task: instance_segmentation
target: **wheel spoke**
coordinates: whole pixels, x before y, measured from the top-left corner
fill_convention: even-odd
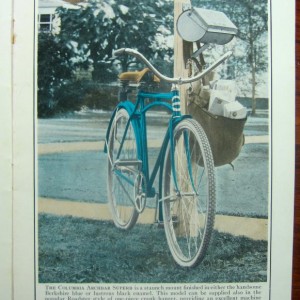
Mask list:
[[[171,149],[170,144],[168,147],[164,167],[163,198],[167,199],[170,194],[177,193],[176,200],[167,200],[163,201],[163,216],[165,220],[165,228],[167,240],[172,254],[175,260],[179,265],[190,267],[197,265],[202,260],[207,249],[213,227],[215,210],[215,193],[213,192],[215,188],[213,160],[208,141],[203,130],[198,123],[189,119],[182,120],[175,128],[173,135],[174,155],[171,154]],[[174,157],[174,168],[172,168],[172,157]],[[174,170],[175,174],[171,175]],[[174,179],[177,181],[175,185]]]
[[[136,222],[138,215],[137,211],[135,210],[134,199],[134,180],[132,177],[132,172],[122,172],[121,170],[115,169],[116,163],[120,160],[137,160],[138,155],[137,152],[137,144],[135,134],[132,123],[130,120],[128,112],[124,109],[120,109],[116,114],[112,124],[111,130],[108,142],[108,198],[114,222],[117,227],[124,229],[130,229]]]

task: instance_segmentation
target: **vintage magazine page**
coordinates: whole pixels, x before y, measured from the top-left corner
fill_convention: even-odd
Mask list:
[[[12,259],[8,253],[5,299],[72,300],[128,299],[239,300],[291,299],[291,289],[294,183],[295,68],[294,63],[295,3],[276,0],[183,0],[136,1],[128,0],[98,0],[80,1],[43,0],[29,1],[13,0],[14,35],[12,73],[12,105],[5,117],[12,127],[6,131],[9,146],[12,135],[12,147],[13,163],[13,171],[3,184],[13,186],[13,222],[0,220],[13,234]],[[9,244],[10,237],[8,233],[4,240]],[[10,213],[8,199],[6,213]],[[4,78],[9,85],[9,76]]]

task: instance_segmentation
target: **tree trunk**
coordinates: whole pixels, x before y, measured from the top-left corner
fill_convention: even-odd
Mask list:
[[[251,68],[252,76],[252,115],[255,115],[256,113],[256,72],[255,63],[253,66],[253,63]]]
[[[252,115],[255,115],[256,113],[256,53],[255,49],[253,33],[252,20],[252,10],[250,9],[248,13],[249,21],[249,34],[250,54],[251,74],[252,91],[251,93],[252,103]]]

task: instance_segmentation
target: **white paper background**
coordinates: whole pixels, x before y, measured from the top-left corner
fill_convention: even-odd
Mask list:
[[[271,299],[289,299],[292,263],[291,259],[292,251],[293,222],[294,174],[295,140],[295,43],[295,7],[293,1],[283,3],[282,1],[272,1],[272,24],[271,28],[272,40],[272,147],[272,216],[271,249],[271,288]]]
[[[11,59],[12,9],[12,3],[4,1],[6,2],[1,2],[0,15],[0,97],[1,101],[0,118],[1,122],[0,139],[0,205],[0,226],[1,230],[0,257],[0,299],[11,299],[12,265],[11,267],[12,247],[12,192],[11,188],[12,184],[12,169],[11,165],[12,159],[12,131],[11,122],[12,118],[11,99],[12,94],[11,83]]]

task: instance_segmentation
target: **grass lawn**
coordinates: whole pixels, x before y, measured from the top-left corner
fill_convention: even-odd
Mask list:
[[[100,221],[69,217],[61,217],[42,213],[39,218],[38,246],[39,272],[39,282],[44,283],[138,283],[166,283],[221,282],[259,282],[267,280],[267,251],[268,245],[266,241],[256,241],[243,237],[236,237],[215,231],[212,242],[205,258],[199,266],[193,269],[185,269],[176,265],[170,254],[163,229],[159,228],[155,225],[136,225],[131,231],[121,231],[114,227],[113,223]]]

